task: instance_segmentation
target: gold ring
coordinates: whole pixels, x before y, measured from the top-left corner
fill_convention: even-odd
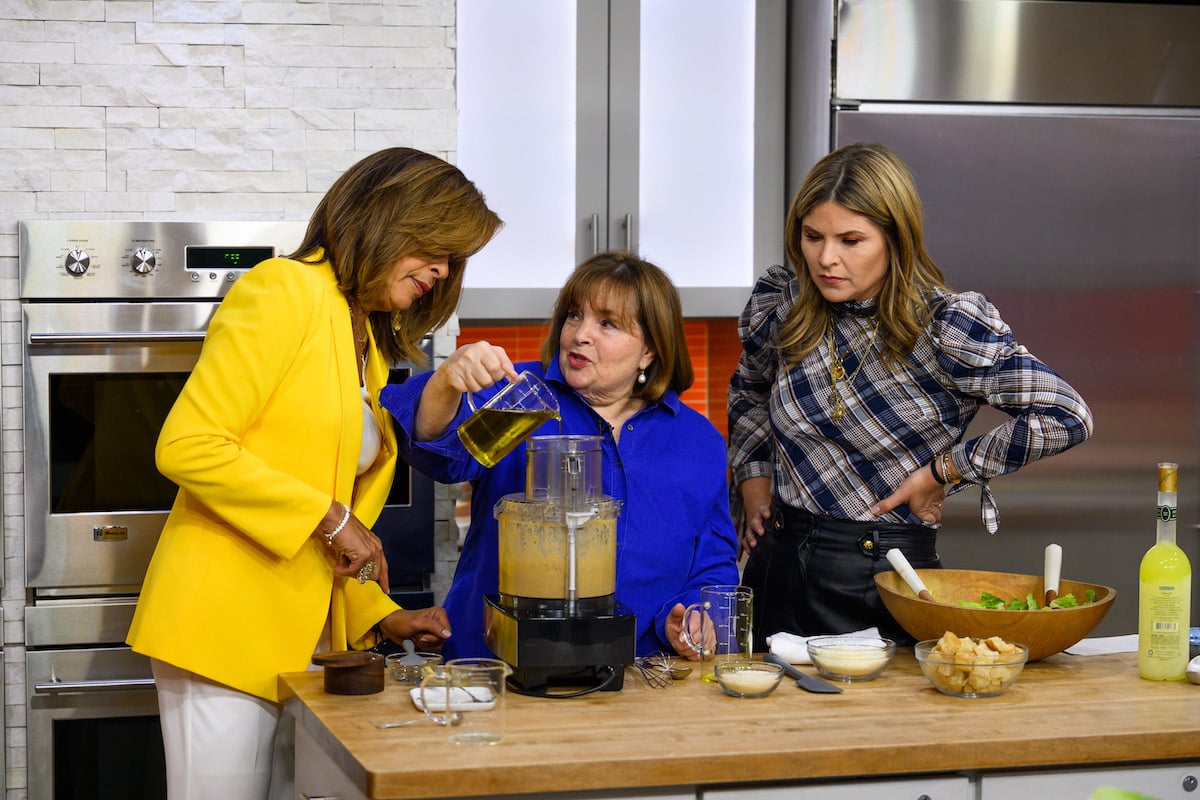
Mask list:
[[[367,561],[360,569],[357,575],[358,582],[361,584],[365,583],[375,571],[377,564],[373,561]]]

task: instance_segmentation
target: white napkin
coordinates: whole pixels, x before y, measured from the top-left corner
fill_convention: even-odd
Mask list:
[[[765,637],[770,652],[783,658],[791,664],[812,664],[807,649],[807,642],[812,636],[805,637],[785,632],[781,632]],[[880,636],[878,628],[873,627],[848,634],[841,634],[848,636]]]
[[[495,707],[495,699],[491,690],[487,687],[473,687],[469,690],[454,686],[450,691],[450,711],[486,711]],[[446,686],[434,686],[425,688],[425,694],[430,702],[430,710],[437,712],[446,711]],[[412,701],[418,709],[424,711],[421,687],[415,687],[409,690]]]
[[[1065,652],[1072,655],[1092,655],[1116,653],[1138,652],[1138,638],[1137,634],[1104,637],[1086,638],[1066,649]]]

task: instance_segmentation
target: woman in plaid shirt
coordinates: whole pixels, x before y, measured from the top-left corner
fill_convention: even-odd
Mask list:
[[[897,546],[917,568],[940,567],[935,544],[945,496],[973,483],[980,487],[982,520],[991,533],[999,524],[988,480],[1083,442],[1094,430],[1090,410],[1076,390],[1018,343],[994,306],[979,292],[953,292],[924,248],[921,204],[910,171],[894,153],[884,146],[858,144],[840,148],[817,163],[794,197],[786,224],[788,266],[773,266],[759,279],[738,323],[744,348],[730,386],[728,408],[735,519],[742,513],[745,546],[751,551],[742,581],[755,588],[755,649],[764,647],[764,636],[783,631],[804,635],[850,632],[873,626],[900,642],[912,641],[883,608],[872,575],[890,568],[884,553]],[[962,438],[980,406],[989,404],[1009,417],[1002,425],[966,441]]]

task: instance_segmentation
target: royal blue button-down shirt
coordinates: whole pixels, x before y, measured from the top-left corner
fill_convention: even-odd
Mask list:
[[[738,584],[737,540],[729,509],[726,445],[723,437],[705,417],[682,403],[673,389],[625,422],[617,443],[607,422],[567,385],[555,359],[547,370],[538,362],[516,364],[517,371],[528,370],[544,378],[559,401],[561,422],[547,421],[534,435],[589,434],[602,436],[602,491],[621,503],[617,519],[616,600],[636,616],[636,651],[639,657],[661,651],[673,653],[665,633],[665,620],[675,603],[699,603],[699,589],[708,584]],[[471,411],[464,402],[444,435],[431,443],[412,441],[416,409],[429,372],[383,389],[380,400],[398,421],[398,445],[413,467],[442,483],[471,482],[471,519],[452,584],[444,603],[452,626],[452,636],[444,645],[445,658],[490,656],[483,637],[483,596],[499,592],[498,525],[493,509],[504,495],[525,492],[526,453],[522,445],[489,470],[471,458],[455,432]],[[495,389],[478,396],[483,402]]]

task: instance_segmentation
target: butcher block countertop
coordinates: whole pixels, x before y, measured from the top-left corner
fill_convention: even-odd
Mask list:
[[[1138,678],[1135,653],[1077,656],[1061,654],[1027,665],[1017,684],[1005,695],[984,700],[943,696],[924,679],[910,649],[901,648],[885,675],[871,682],[848,684],[842,694],[812,694],[797,688],[788,677],[770,697],[754,700],[727,698],[717,685],[701,682],[695,673],[664,688],[651,688],[630,668],[622,690],[569,699],[532,698],[509,693],[506,738],[495,747],[457,746],[446,741],[447,730],[430,722],[380,731],[375,724],[419,716],[406,687],[388,676],[384,693],[361,696],[337,696],[324,693],[321,671],[281,675],[282,695],[307,733],[366,798],[421,798],[692,785],[712,786],[754,782],[890,776],[1020,768],[1045,768],[1194,759],[1200,754],[1200,686],[1184,682],[1151,682]]]

